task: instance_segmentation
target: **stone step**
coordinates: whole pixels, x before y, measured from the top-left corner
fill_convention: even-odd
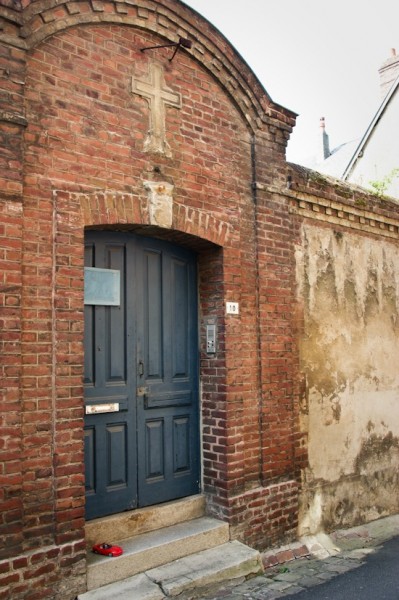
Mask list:
[[[237,541],[232,541],[207,550],[200,551],[157,568],[150,569],[145,572],[85,593],[78,596],[78,600],[108,600],[113,597],[122,600],[162,600],[177,597],[187,600],[201,597],[203,591],[216,584],[226,581],[240,580],[263,572],[261,557],[259,552],[248,547]],[[112,562],[120,559],[107,559]]]
[[[229,528],[228,524],[210,517],[200,517],[200,518],[176,524],[172,526],[134,536],[120,541],[114,538],[98,540],[113,543],[122,546],[124,553],[119,557],[107,557],[88,552],[87,563],[87,582],[88,590],[92,590],[116,581],[120,581],[137,574],[142,573],[188,555],[220,545],[229,541]]]
[[[88,548],[90,548],[96,543],[121,541],[136,535],[174,525],[178,523],[198,518],[205,515],[205,498],[201,495],[197,495],[179,500],[141,509],[137,509],[106,517],[93,520],[86,523],[85,528],[86,539]]]

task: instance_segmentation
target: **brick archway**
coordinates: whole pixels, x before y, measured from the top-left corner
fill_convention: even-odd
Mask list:
[[[109,191],[86,193],[55,191],[55,195],[58,211],[64,215],[63,223],[75,228],[77,223],[84,227],[103,225],[104,226],[122,225],[126,226],[142,225],[151,226],[147,203],[137,196],[117,191]],[[222,247],[234,236],[234,228],[232,224],[206,212],[174,201],[173,206],[173,215],[172,230],[200,238],[200,239]]]
[[[180,241],[179,236],[183,236],[185,243],[199,251],[198,257],[200,321],[200,348],[206,348],[205,325],[206,315],[216,315],[219,321],[219,344],[224,348],[225,332],[223,306],[223,245],[229,245],[238,234],[231,224],[195,209],[177,203],[174,210],[174,224],[176,228],[169,231],[155,228],[150,225],[145,204],[133,195],[119,192],[100,192],[84,193],[58,190],[53,192],[54,208],[53,235],[55,239],[53,281],[54,296],[53,311],[53,336],[54,348],[63,348],[63,355],[54,357],[59,368],[55,377],[54,392],[57,403],[60,389],[62,394],[66,376],[65,364],[73,364],[76,377],[82,380],[84,359],[83,346],[83,315],[84,275],[83,264],[84,233],[86,228],[103,228],[113,230],[137,230],[148,236],[159,235],[171,241]],[[220,430],[221,415],[226,408],[221,409],[221,401],[224,396],[219,387],[224,387],[227,374],[224,355],[218,358],[217,386],[211,373],[212,358],[203,354],[201,362],[200,375],[204,385],[202,392],[202,420],[206,431]],[[203,463],[204,487],[214,486],[214,457],[208,454]],[[83,411],[83,389],[76,388],[75,409]],[[217,502],[215,498],[213,510],[217,510]],[[227,492],[221,489],[221,496]],[[75,457],[75,464],[80,459]]]
[[[139,0],[133,4],[124,0],[40,0],[33,3],[28,2],[26,8],[17,10],[0,6],[0,16],[6,19],[8,23],[7,33],[0,32],[0,43],[3,37],[7,43],[23,50],[30,50],[49,37],[76,25],[99,24],[116,24],[130,26],[157,34],[160,38],[160,43],[177,42],[181,36],[193,41],[192,49],[184,49],[216,79],[235,104],[253,134],[270,125],[285,126],[287,140],[294,122],[294,113],[274,103],[262,85],[230,44],[213,26],[187,6],[167,0]],[[16,119],[18,115],[11,114],[7,117]]]

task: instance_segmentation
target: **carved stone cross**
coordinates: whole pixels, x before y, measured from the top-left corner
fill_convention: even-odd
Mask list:
[[[165,109],[166,105],[181,109],[182,103],[180,94],[166,87],[164,79],[163,69],[161,65],[154,63],[150,65],[149,76],[144,80],[136,79],[132,76],[132,93],[137,94],[147,99],[149,103],[150,113],[150,124],[147,137],[144,143],[144,151],[164,154],[169,157],[172,155],[170,147],[166,139],[165,114]]]

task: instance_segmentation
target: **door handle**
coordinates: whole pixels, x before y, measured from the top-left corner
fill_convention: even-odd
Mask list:
[[[137,396],[140,397],[147,397],[149,394],[149,388],[147,387],[138,387],[137,390]]]
[[[138,364],[138,373],[141,378],[144,374],[144,364],[142,360],[140,360]]]

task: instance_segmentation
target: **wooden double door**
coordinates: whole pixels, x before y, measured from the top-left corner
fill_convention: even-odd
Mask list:
[[[162,241],[126,233],[90,231],[85,236],[85,271],[98,277],[99,290],[86,290],[85,276],[85,441],[86,515],[88,519],[163,502],[197,493],[200,486],[198,379],[198,350],[196,260],[194,253]],[[114,274],[116,279],[110,284],[108,274]],[[100,289],[102,279],[106,289]],[[108,304],[107,295],[113,299]]]

